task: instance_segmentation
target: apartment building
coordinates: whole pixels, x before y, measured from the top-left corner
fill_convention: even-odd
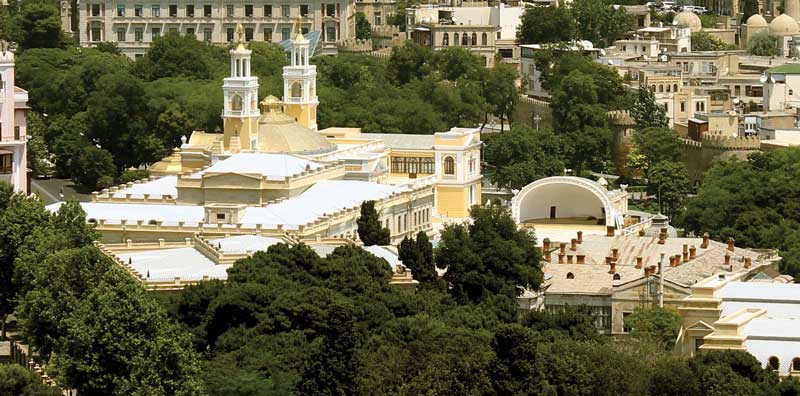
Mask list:
[[[17,192],[28,192],[28,181],[26,157],[26,148],[27,136],[25,112],[28,108],[27,104],[28,96],[27,92],[15,86],[14,68],[15,64],[14,53],[9,50],[9,43],[0,40],[0,180],[11,184]]]
[[[355,37],[355,0],[159,0],[154,1],[132,0],[83,0],[78,3],[79,25],[79,41],[82,46],[92,46],[102,42],[115,42],[123,53],[133,58],[143,55],[153,40],[166,33],[176,33],[196,36],[198,40],[204,40],[216,44],[225,44],[234,42],[237,24],[243,24],[246,41],[261,41],[277,43],[288,40],[296,35],[298,23],[302,32],[319,31],[323,49],[335,49],[335,42]]]

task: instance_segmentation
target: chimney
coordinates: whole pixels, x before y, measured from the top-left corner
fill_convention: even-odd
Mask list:
[[[726,253],[724,257],[724,263],[726,266],[730,266],[730,255]]]
[[[579,254],[580,255],[576,255],[577,263],[578,264],[585,264],[585,255]]]
[[[582,235],[583,237],[583,232],[581,231],[577,231],[577,243],[580,244],[583,242]]]
[[[619,258],[619,249],[617,248],[613,248],[612,251],[612,256],[615,260]]]
[[[615,235],[615,227],[613,226],[607,226],[606,229],[607,229],[607,233],[606,236],[609,237],[614,237]]]
[[[727,249],[732,252],[735,250],[735,240],[733,237],[729,237],[728,241],[728,245]]]
[[[610,263],[609,274],[613,274],[617,271],[615,269],[616,263],[615,261],[611,261]]]
[[[606,255],[605,260],[606,265],[610,265],[613,260],[613,257],[609,256],[607,256]]]
[[[544,238],[543,241],[543,245],[542,249],[545,251],[549,251],[551,247],[550,239],[548,238]]]
[[[744,260],[744,267],[745,269],[749,269],[752,265],[751,257],[745,257]]]
[[[644,277],[649,277],[651,275],[650,272],[650,267],[644,267]]]
[[[657,243],[662,245],[665,244],[667,237],[666,229],[664,228],[662,228],[659,233],[659,239]]]
[[[577,250],[577,239],[573,238],[570,242],[570,250],[575,251]]]
[[[676,266],[675,261],[675,256],[670,255],[669,258],[669,265],[670,267],[674,267]]]
[[[638,256],[637,258],[636,256],[636,269],[641,269],[643,265],[643,258],[642,256]]]
[[[694,245],[690,245],[692,246],[689,249],[689,259],[691,260],[696,258],[696,248]]]
[[[703,249],[704,249],[708,248],[709,244],[709,240],[710,236],[707,232],[703,234],[703,241],[700,247]]]
[[[558,263],[560,264],[564,264],[564,260],[565,254],[561,253],[559,253],[558,256]]]
[[[549,250],[545,250],[544,253],[544,260],[548,262],[551,262],[551,252]]]
[[[657,266],[655,265],[651,265],[650,268],[651,275],[655,275],[657,272]]]
[[[573,264],[573,255],[568,255],[566,256],[567,258],[567,264]]]
[[[560,243],[560,249],[559,254],[561,255],[565,255],[566,253],[566,243],[562,243],[564,242]]]
[[[680,254],[676,254],[675,257],[675,265],[676,267],[681,265],[682,261],[682,255]]]

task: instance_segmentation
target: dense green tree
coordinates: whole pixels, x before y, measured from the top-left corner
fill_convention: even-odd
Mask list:
[[[630,27],[630,18],[623,7],[615,7],[602,0],[576,0],[569,4],[570,10],[575,21],[576,36],[578,39],[591,41],[596,48],[604,48],[613,45],[613,42],[622,36]]]
[[[666,356],[656,361],[652,374],[650,378],[649,392],[651,396],[701,396],[699,380],[689,366],[689,359],[682,357]]]
[[[208,43],[197,40],[194,35],[182,35],[175,33],[168,33],[154,40],[144,57],[137,62],[135,68],[138,75],[147,80],[154,80],[165,77],[188,77],[196,79],[206,79],[211,78],[215,71],[214,66],[215,58],[224,62],[225,54],[222,49],[213,47]]]
[[[800,191],[791,181],[796,177],[800,177],[797,165],[800,161],[800,149],[789,148],[781,151],[752,154],[747,161],[719,161],[707,172],[696,196],[688,201],[682,220],[686,230],[699,235],[708,231],[715,240],[724,240],[733,236],[738,246],[779,249],[783,257],[781,270],[791,275],[800,275],[800,263],[796,248],[800,238],[796,231],[800,222],[800,213],[796,204]]]
[[[24,367],[17,364],[2,364],[0,367],[0,394],[4,395],[23,396],[57,396],[62,394],[58,388],[50,386],[44,385],[40,377]]]
[[[517,123],[508,131],[487,136],[484,151],[484,159],[491,168],[490,180],[502,188],[520,189],[526,185],[541,178],[561,174],[565,166],[565,148],[560,136],[548,129],[537,130]]]
[[[691,34],[691,46],[692,51],[719,51],[735,49],[735,47],[724,42],[718,37],[706,32],[695,32]]]
[[[18,3],[19,9],[10,20],[12,24],[10,31],[13,40],[17,42],[22,49],[64,47],[68,41],[61,29],[60,11],[57,3],[40,0],[23,0]]]
[[[575,38],[575,20],[569,7],[559,7],[549,6],[547,7],[527,7],[521,19],[517,32],[517,42],[521,44],[540,44],[562,42],[569,42]]]
[[[356,38],[359,39],[366,40],[371,38],[371,25],[364,14],[360,12],[356,12]]]
[[[650,308],[640,308],[635,311],[625,319],[625,326],[631,329],[630,333],[631,337],[654,341],[667,350],[672,350],[681,327],[681,318],[674,312],[668,309],[657,307]]]
[[[398,246],[398,257],[406,267],[410,269],[415,280],[423,284],[431,284],[437,281],[438,277],[435,266],[433,255],[433,248],[426,233],[421,231],[416,235],[416,239],[412,236],[406,236]]]
[[[747,52],[752,55],[761,56],[777,56],[781,54],[781,50],[778,45],[778,38],[765,31],[754,34],[747,39]]]
[[[518,75],[516,69],[506,64],[500,63],[490,70],[484,84],[484,90],[487,103],[492,114],[500,118],[501,127],[501,131],[507,119],[510,123],[511,116],[518,101],[519,97],[519,92],[515,82]]]
[[[161,307],[147,295],[145,290],[118,267],[113,266],[102,275],[100,283],[90,289],[63,323],[65,335],[60,341],[53,360],[63,384],[77,389],[81,395],[175,395],[190,396],[202,394],[202,387],[198,380],[199,368],[196,356],[189,348],[188,338],[169,320]]]
[[[80,148],[78,153],[74,153],[69,162],[72,180],[78,184],[94,190],[98,190],[112,186],[116,174],[116,170],[111,153],[106,150],[91,145],[87,145]]]
[[[387,70],[387,75],[390,80],[398,84],[405,84],[416,78],[420,78],[429,72],[431,67],[429,63],[432,55],[430,49],[408,40],[403,46],[397,46],[393,47]]]
[[[357,220],[357,230],[359,238],[366,246],[377,245],[388,245],[390,242],[390,232],[388,228],[383,227],[376,209],[374,201],[364,201],[361,205],[361,212],[360,216]]]
[[[28,140],[26,145],[27,157],[27,163],[28,169],[32,172],[34,176],[48,176],[52,171],[51,167],[50,156],[45,141],[45,136],[47,125],[43,116],[34,112],[28,112],[26,116]]]
[[[657,196],[660,212],[671,218],[676,218],[682,211],[688,195],[690,187],[690,182],[686,168],[682,163],[669,161],[663,161],[656,164],[649,170],[647,183],[648,187],[648,192]]]
[[[21,193],[16,193],[10,197],[7,207],[0,214],[0,242],[0,318],[1,324],[0,337],[5,340],[6,330],[5,326],[8,315],[14,311],[15,303],[19,289],[13,280],[14,276],[14,261],[19,254],[25,240],[38,225],[45,223],[49,220],[49,213],[45,210],[43,202],[36,196],[27,196]]]
[[[435,51],[432,55],[432,66],[441,73],[444,79],[452,81],[456,81],[463,77],[470,78],[478,78],[486,73],[484,58],[474,52],[462,47],[448,47],[439,51]]]
[[[665,108],[656,102],[654,94],[652,91],[646,88],[638,88],[638,99],[630,112],[632,117],[636,122],[637,129],[654,128],[669,128],[669,120],[667,117]]]
[[[681,160],[681,144],[677,136],[673,130],[666,128],[647,127],[649,128],[637,130],[634,134],[633,139],[636,152],[640,157],[637,165],[645,177],[649,174],[649,170],[659,163],[664,161],[673,162],[677,162]]]
[[[150,171],[143,169],[136,169],[130,168],[132,169],[127,169],[120,174],[118,181],[121,184],[126,184],[130,182],[134,182],[143,179],[147,179],[150,175]]]
[[[535,246],[535,238],[529,230],[518,229],[508,210],[498,205],[492,205],[487,207],[474,206],[470,211],[472,223],[468,225],[455,224],[446,226],[442,232],[440,241],[435,252],[436,263],[438,268],[445,270],[444,279],[450,284],[450,292],[460,301],[481,301],[495,294],[501,294],[515,298],[523,288],[537,288],[542,280],[542,273],[540,267],[541,253]]]

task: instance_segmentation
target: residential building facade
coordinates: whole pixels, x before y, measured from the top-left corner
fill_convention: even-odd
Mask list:
[[[10,51],[8,42],[0,41],[0,179],[13,185],[15,191],[28,192],[27,154],[26,150],[27,134],[25,113],[28,108],[27,104],[28,96],[27,92],[15,86],[15,62],[14,53]]]
[[[215,44],[230,44],[236,41],[236,27],[239,23],[244,27],[245,41],[260,41],[278,43],[290,40],[299,32],[320,31],[322,46],[334,48],[336,42],[355,37],[355,2],[350,0],[287,0],[283,1],[261,0],[217,0],[201,1],[185,0],[144,2],[139,0],[82,0],[78,4],[79,24],[79,41],[81,46],[92,46],[102,42],[114,42],[123,53],[133,58],[143,55],[154,39],[169,32],[195,36],[199,40],[203,40]]]

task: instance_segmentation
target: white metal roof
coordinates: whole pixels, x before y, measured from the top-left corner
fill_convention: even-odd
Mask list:
[[[122,220],[133,222],[140,220],[147,222],[151,220],[155,220],[162,221],[166,223],[176,223],[181,220],[188,224],[203,221],[205,213],[203,206],[185,205],[159,204],[106,203],[92,202],[82,202],[81,206],[86,213],[86,218],[98,220],[103,219],[112,224],[117,224]],[[63,202],[59,202],[45,207],[52,212],[56,212]]]
[[[199,280],[206,276],[212,279],[227,279],[227,269],[232,265],[217,264],[191,246],[184,248],[153,250],[149,251],[117,254],[124,262],[128,262],[145,278],[149,272],[147,280],[156,281],[172,280],[178,276],[182,280]]]
[[[176,186],[177,182],[177,176],[165,176],[154,180],[143,183],[135,184],[131,187],[120,190],[113,194],[113,197],[123,198],[128,194],[132,194],[133,197],[141,197],[145,194],[148,194],[152,196],[160,196],[169,195],[176,198],[178,194]]]
[[[322,167],[317,163],[291,155],[285,154],[257,153],[238,153],[224,160],[218,162],[205,170],[204,173],[212,172],[227,173],[225,172],[238,173],[253,173],[272,178],[282,178],[300,173],[307,169],[312,170]]]

